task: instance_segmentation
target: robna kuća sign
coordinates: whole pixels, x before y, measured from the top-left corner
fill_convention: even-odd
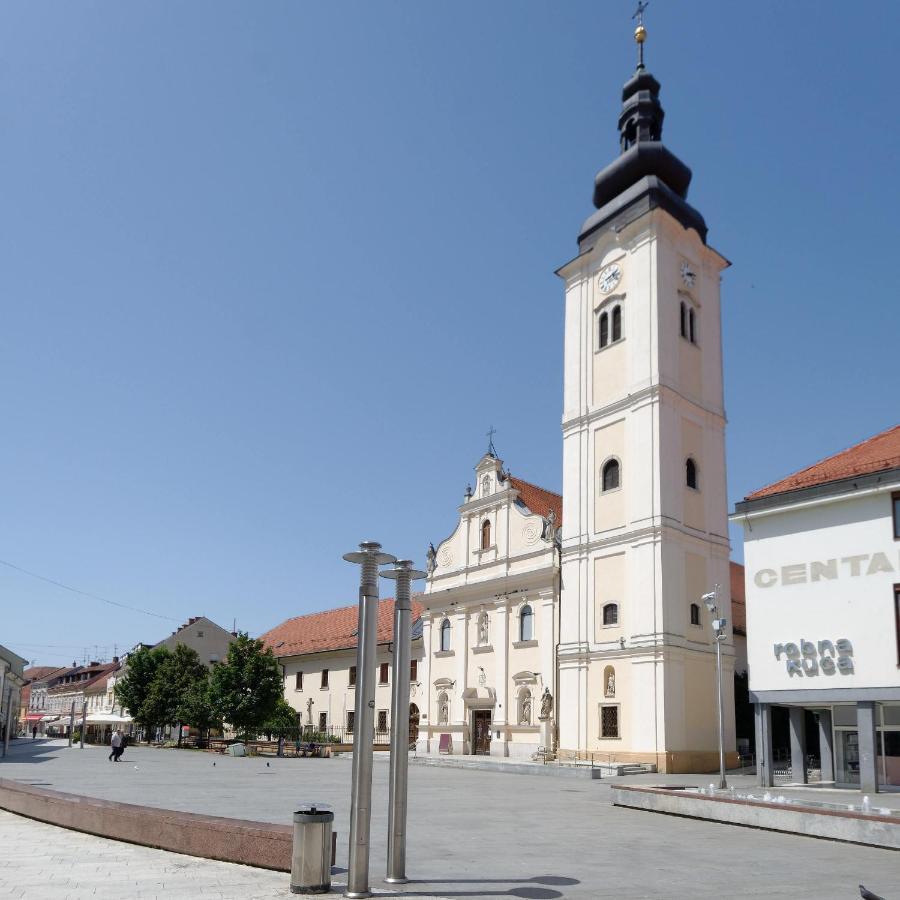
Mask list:
[[[852,643],[848,639],[842,638],[835,641],[821,640],[815,644],[802,638],[798,644],[791,642],[774,644],[775,660],[785,657],[787,674],[812,677],[821,673],[825,675],[833,675],[837,672],[850,675],[854,672]]]

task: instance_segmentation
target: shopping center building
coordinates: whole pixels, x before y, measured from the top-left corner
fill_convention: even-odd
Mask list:
[[[731,519],[744,527],[747,633],[750,697],[755,706],[758,767],[761,784],[773,784],[772,707],[789,708],[792,782],[807,781],[807,726],[814,721],[818,736],[821,782],[843,787],[858,787],[865,793],[900,787],[900,425],[751,494],[738,504]]]

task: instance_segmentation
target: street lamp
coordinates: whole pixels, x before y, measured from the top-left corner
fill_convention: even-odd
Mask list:
[[[724,736],[724,717],[722,679],[721,642],[725,637],[726,619],[718,617],[718,584],[716,584],[713,591],[705,594],[701,598],[710,614],[714,616],[712,625],[716,644],[718,727],[720,779],[719,789],[724,791],[727,787],[725,765]]]

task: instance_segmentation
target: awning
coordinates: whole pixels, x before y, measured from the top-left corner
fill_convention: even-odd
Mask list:
[[[44,719],[44,714],[39,712],[37,713],[32,713],[26,714],[25,719],[27,721],[39,722]]]
[[[57,721],[61,717],[58,715],[45,715],[41,717],[41,721],[46,723],[51,722]]]
[[[113,714],[95,713],[86,717],[86,724],[131,724],[133,720],[129,717],[121,716]]]

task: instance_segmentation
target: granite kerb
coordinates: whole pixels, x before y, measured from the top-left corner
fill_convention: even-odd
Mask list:
[[[0,778],[0,808],[42,822],[98,836],[194,856],[282,871],[290,871],[293,826],[214,816],[146,806],[66,793]]]

